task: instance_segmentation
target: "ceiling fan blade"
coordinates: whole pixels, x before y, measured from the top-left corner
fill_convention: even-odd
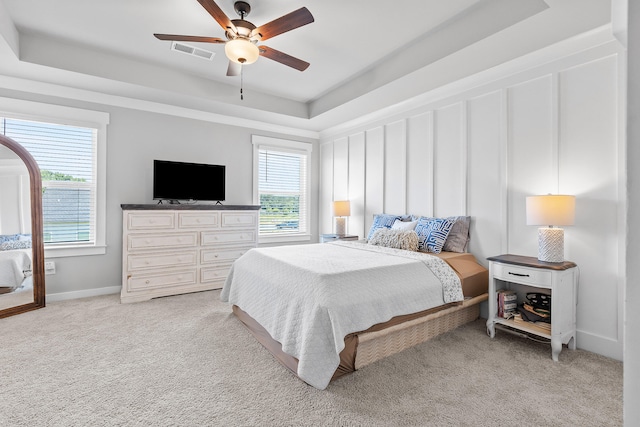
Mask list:
[[[235,26],[227,16],[213,0],[197,0],[218,23],[224,30],[231,29],[235,33],[237,33],[237,30]]]
[[[233,61],[229,60],[228,67],[226,75],[229,76],[237,76],[241,75],[242,65]]]
[[[211,37],[194,36],[182,35],[159,34],[154,34],[154,36],[160,40],[177,41],[204,42],[202,43],[225,43],[227,41],[219,38]]]
[[[260,34],[260,40],[265,40],[286,32],[308,24],[314,22],[314,19],[312,15],[306,7],[303,7],[295,11],[274,20],[257,28],[252,31],[252,36]]]
[[[260,51],[260,55],[267,58],[283,64],[298,70],[303,71],[307,69],[311,65],[307,62],[294,57],[287,54],[263,45],[259,46]]]

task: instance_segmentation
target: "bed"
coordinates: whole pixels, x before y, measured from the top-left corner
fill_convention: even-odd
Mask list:
[[[31,268],[31,249],[14,249],[12,250],[0,250],[0,310],[18,305],[26,304],[33,301],[33,292]]]
[[[342,241],[330,243],[252,249],[234,263],[221,293],[221,299],[232,304],[234,313],[259,341],[285,366],[301,379],[316,388],[323,389],[334,379],[478,318],[479,303],[487,299],[488,272],[470,253],[442,252],[438,255],[362,243]]]

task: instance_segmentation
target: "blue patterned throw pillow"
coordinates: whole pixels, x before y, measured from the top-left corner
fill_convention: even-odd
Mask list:
[[[379,214],[374,216],[374,220],[369,231],[367,238],[368,241],[372,238],[375,231],[380,228],[386,228],[390,229],[394,223],[397,219],[402,220],[403,217],[399,215]]]
[[[451,218],[440,218],[420,217],[414,231],[418,234],[418,250],[425,252],[440,253],[444,245],[448,235],[455,221]]]

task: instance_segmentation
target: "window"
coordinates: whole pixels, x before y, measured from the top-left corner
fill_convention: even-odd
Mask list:
[[[272,242],[310,239],[309,222],[309,167],[311,144],[264,137],[253,135],[254,151],[254,203],[261,205],[259,231],[261,242]]]
[[[0,132],[18,142],[29,151],[40,167],[42,180],[43,225],[46,257],[81,255],[105,253],[104,206],[104,148],[107,114],[14,100],[0,99],[3,110],[0,114]],[[84,122],[82,116],[95,118],[98,122]],[[51,112],[58,113],[57,117],[52,117]],[[66,118],[70,113],[74,119]],[[37,114],[45,112],[50,114]]]

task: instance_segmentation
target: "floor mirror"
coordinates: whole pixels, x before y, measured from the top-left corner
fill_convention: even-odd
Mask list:
[[[9,316],[44,307],[45,303],[45,287],[42,208],[42,183],[39,167],[29,152],[18,143],[0,134],[0,318]]]

